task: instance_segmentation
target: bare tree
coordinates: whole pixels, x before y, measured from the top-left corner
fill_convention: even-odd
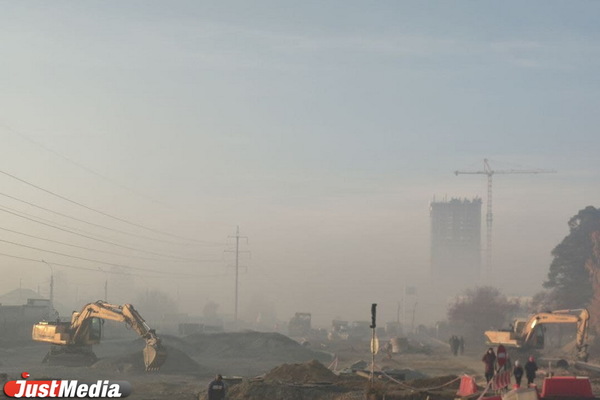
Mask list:
[[[458,297],[448,310],[448,317],[450,328],[454,333],[462,335],[466,337],[472,342],[481,342],[484,338],[484,331],[491,329],[497,329],[507,325],[508,320],[518,308],[518,302],[510,302],[497,288],[487,286],[466,290],[463,295]]]

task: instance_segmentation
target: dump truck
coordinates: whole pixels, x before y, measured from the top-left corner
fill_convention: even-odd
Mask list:
[[[165,362],[167,353],[155,331],[148,326],[132,304],[116,305],[110,304],[103,301],[92,303],[87,304],[78,312],[73,312],[70,322],[52,321],[43,321],[33,325],[32,336],[33,341],[50,343],[52,345],[50,350],[42,361],[53,365],[66,365],[75,366],[90,365],[98,359],[92,349],[92,345],[100,343],[103,320],[111,320],[125,323],[147,342],[143,352],[143,359],[146,371],[158,370],[161,365]]]
[[[328,340],[332,341],[343,340],[349,340],[349,322],[341,320],[333,320],[331,329],[328,333]]]
[[[485,334],[488,344],[493,345],[500,345],[520,349],[524,351],[544,348],[545,341],[544,336],[545,330],[543,325],[550,324],[576,324],[577,329],[576,342],[576,356],[577,360],[586,362],[588,358],[587,344],[588,334],[588,324],[590,316],[587,309],[574,309],[572,310],[562,310],[539,313],[533,315],[526,319],[516,319],[509,329],[494,331],[486,331]]]

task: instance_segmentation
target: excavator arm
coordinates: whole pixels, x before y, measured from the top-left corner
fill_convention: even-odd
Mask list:
[[[575,323],[577,327],[576,342],[577,353],[578,358],[587,361],[588,355],[587,350],[588,328],[588,324],[590,316],[588,309],[576,309],[574,310],[560,310],[549,313],[541,313],[533,315],[527,322],[523,334],[525,343],[530,343],[533,339],[535,330],[539,325],[552,324]]]
[[[147,371],[158,369],[164,362],[166,358],[166,352],[154,330],[149,327],[141,316],[131,304],[115,305],[100,301],[86,305],[78,312],[74,312],[70,323],[60,323],[54,324],[42,323],[34,325],[33,334],[33,339],[37,341],[43,341],[73,349],[83,348],[99,341],[93,341],[91,332],[94,319],[111,320],[125,323],[146,341],[146,345],[143,351],[144,363]]]
[[[114,305],[100,301],[83,306],[81,312],[74,314],[71,324],[71,328],[74,333],[72,338],[73,342],[77,342],[85,330],[91,318],[98,318],[106,320],[111,320],[125,323],[138,333],[141,337],[145,337],[152,331],[144,320],[131,304],[127,304],[120,306]]]
[[[489,344],[501,344],[507,346],[519,348],[539,348],[543,347],[543,325],[548,324],[576,324],[577,328],[577,336],[576,340],[577,358],[580,360],[587,361],[588,355],[587,348],[589,313],[587,309],[576,309],[574,310],[561,310],[543,313],[539,313],[532,316],[526,321],[516,322],[513,330],[489,331],[484,332]]]

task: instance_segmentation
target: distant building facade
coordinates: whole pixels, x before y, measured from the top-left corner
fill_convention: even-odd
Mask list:
[[[52,309],[49,299],[36,299],[28,298],[26,304],[18,305],[0,305],[0,338],[4,341],[26,341],[31,340],[31,333],[33,325],[41,321],[47,321],[55,318],[56,314]]]
[[[434,199],[430,205],[431,229],[431,276],[433,281],[445,284],[449,284],[458,290],[473,286],[479,283],[481,272],[481,212],[482,202],[480,198],[466,199],[453,198],[450,200],[438,201]]]

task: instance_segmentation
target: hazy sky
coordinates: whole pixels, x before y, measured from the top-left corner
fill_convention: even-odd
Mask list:
[[[552,248],[568,233],[566,221],[585,205],[599,206],[600,48],[600,2],[518,1],[489,2],[461,1],[258,1],[253,2],[147,1],[0,1],[0,170],[94,209],[154,229],[206,242],[183,246],[163,241],[182,242],[84,209],[0,173],[0,192],[22,201],[0,196],[0,205],[52,221],[46,224],[74,227],[127,247],[198,260],[188,263],[90,240],[3,211],[0,238],[0,253],[87,268],[109,270],[112,266],[37,250],[47,250],[136,268],[192,273],[193,277],[157,275],[136,279],[136,290],[159,287],[177,294],[183,311],[195,313],[209,300],[219,303],[221,312],[232,313],[234,286],[230,236],[239,224],[242,235],[249,237],[240,278],[240,309],[261,301],[274,303],[279,317],[286,320],[296,311],[309,311],[323,324],[334,318],[368,319],[371,302],[378,302],[383,319],[394,319],[403,285],[422,285],[429,270],[429,203],[434,196],[486,197],[485,176],[454,176],[453,170],[480,170],[485,156],[496,169],[555,169],[557,174],[496,176],[494,183],[494,280],[509,295],[530,295],[539,290],[547,272]],[[21,285],[47,291],[48,269],[43,263],[0,257],[2,292]],[[76,296],[102,294],[103,273],[54,267],[79,286]],[[93,223],[161,240],[133,237],[86,224],[24,204],[23,200]],[[153,259],[131,258],[66,246],[49,240]],[[418,299],[423,309],[445,306],[434,299]]]

